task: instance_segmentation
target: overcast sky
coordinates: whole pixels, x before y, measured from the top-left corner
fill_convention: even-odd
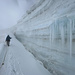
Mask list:
[[[26,11],[28,9],[38,0],[0,0],[0,30],[3,29],[8,28],[16,24],[17,22]]]

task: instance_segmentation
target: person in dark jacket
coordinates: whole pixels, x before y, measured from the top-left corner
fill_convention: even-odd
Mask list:
[[[6,38],[6,42],[9,47],[11,37],[8,35]]]

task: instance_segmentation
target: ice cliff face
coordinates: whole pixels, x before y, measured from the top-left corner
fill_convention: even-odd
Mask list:
[[[22,42],[26,49],[30,51],[36,58],[43,62],[43,63],[45,67],[46,68],[54,75],[74,75],[75,73],[75,0],[40,0],[33,6],[32,7],[32,8],[27,11],[27,14],[25,14],[15,27],[14,29],[14,33],[17,39]]]

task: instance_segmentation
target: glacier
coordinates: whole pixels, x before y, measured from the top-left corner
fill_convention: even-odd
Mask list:
[[[35,57],[36,58],[43,63],[44,66],[47,70],[48,68],[48,71],[54,75],[75,75],[75,0],[57,0],[59,1],[55,0],[40,0],[35,4],[28,10],[27,9],[27,13],[24,15],[23,16],[18,22],[12,29],[12,31],[15,36],[24,46],[28,51],[32,53]]]

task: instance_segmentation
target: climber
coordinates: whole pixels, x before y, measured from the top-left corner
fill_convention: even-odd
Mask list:
[[[9,47],[11,37],[8,35],[6,38],[6,42]]]

